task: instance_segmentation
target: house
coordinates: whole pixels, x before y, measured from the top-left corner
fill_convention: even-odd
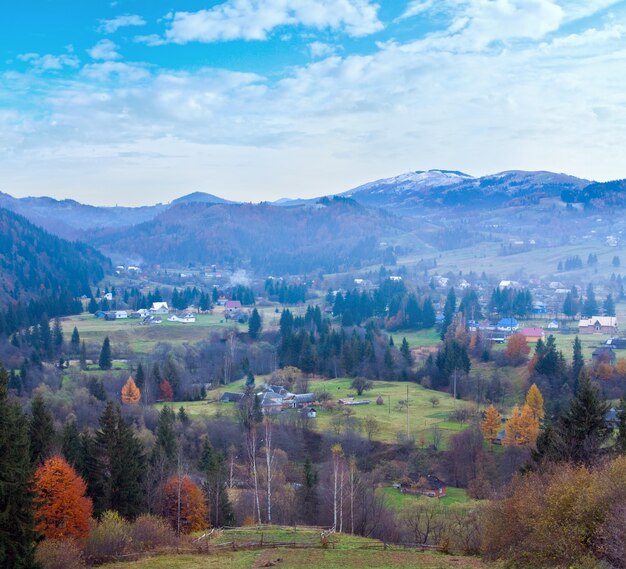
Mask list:
[[[238,300],[228,300],[225,304],[225,311],[229,313],[234,313],[239,311],[242,309],[242,305],[240,301]]]
[[[503,445],[504,439],[506,438],[506,434],[505,430],[500,430],[493,441],[493,444],[502,445]]]
[[[605,342],[605,345],[611,346],[612,348],[621,350],[622,349],[626,349],[626,338],[611,338]]]
[[[280,413],[283,409],[285,405],[285,401],[283,397],[274,393],[273,391],[265,391],[256,395],[260,400],[260,406],[263,414],[273,414]]]
[[[514,318],[503,318],[497,323],[496,327],[498,331],[511,332],[517,332],[519,329],[519,325],[518,321]]]
[[[515,281],[507,280],[502,280],[499,284],[499,288],[501,289],[518,287],[519,283]]]
[[[219,401],[224,402],[230,402],[237,403],[241,401],[244,395],[243,393],[233,392],[224,392],[220,398]]]
[[[109,320],[126,319],[129,317],[128,312],[124,310],[117,310],[115,311],[110,311],[105,315],[105,319]]]
[[[403,478],[400,484],[400,492],[404,494],[422,495],[437,498],[445,497],[447,488],[445,484],[434,475],[429,475],[425,476],[419,475],[411,475],[413,476]]]
[[[551,321],[551,322],[547,324],[546,328],[550,330],[555,330],[559,329],[559,325],[558,321],[554,320]]]
[[[304,408],[311,404],[315,402],[317,398],[314,393],[306,393],[302,394],[296,394],[293,396],[292,403],[295,408]]]
[[[157,324],[161,324],[162,320],[160,316],[152,315],[148,315],[143,319],[142,324],[148,325]]]
[[[169,317],[168,321],[174,322],[187,323],[195,323],[196,319],[194,315],[190,313],[183,313],[185,314],[178,315],[174,314]]]
[[[580,334],[615,334],[618,330],[617,318],[610,316],[592,316],[591,318],[581,319],[578,326]]]
[[[522,329],[521,333],[525,338],[529,342],[536,342],[540,339],[544,340],[545,336],[545,332],[542,328],[534,327],[530,327]]]
[[[339,399],[338,402],[340,405],[349,406],[353,406],[370,404],[370,400],[355,400],[354,398],[351,397],[347,398]]]
[[[113,294],[109,292],[102,295],[102,298],[107,300],[108,301],[112,301],[113,299]]]
[[[593,351],[592,356],[593,360],[598,362],[605,363],[609,363],[613,364],[616,360],[616,356],[614,348],[609,345],[604,344],[598,347]]]
[[[306,413],[306,417],[310,419],[316,418],[316,416],[317,412],[315,408],[309,408],[304,412]]]
[[[152,307],[151,305],[150,312],[153,314],[168,314],[169,312],[169,307],[167,303],[168,302],[153,302]]]

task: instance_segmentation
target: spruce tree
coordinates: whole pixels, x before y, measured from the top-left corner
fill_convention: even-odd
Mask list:
[[[249,336],[253,339],[257,339],[261,331],[262,327],[262,321],[258,309],[254,308],[250,317],[248,325],[248,330]]]
[[[206,477],[206,481],[204,487],[211,518],[210,522],[215,527],[233,526],[235,523],[234,513],[226,489],[226,470],[224,458],[221,452],[214,450],[207,436],[204,440],[199,465],[200,470]]]
[[[77,472],[84,472],[84,460],[83,447],[79,431],[75,421],[69,421],[64,426],[61,437],[61,443],[62,453],[67,462],[77,470]]]
[[[585,369],[580,374],[577,392],[568,409],[560,418],[557,428],[557,441],[562,459],[580,463],[591,463],[601,454],[604,445],[611,436],[611,429],[607,423],[606,416],[610,406],[602,396],[598,387],[591,380],[589,372]]]
[[[54,428],[54,420],[41,395],[37,394],[33,399],[31,405],[31,416],[29,424],[30,446],[30,455],[32,463],[36,467],[47,458],[48,458],[52,451],[55,433]]]
[[[0,567],[7,569],[32,569],[38,567],[34,560],[35,538],[33,511],[33,497],[31,481],[33,470],[30,460],[30,446],[28,422],[17,403],[10,402],[8,398],[8,376],[5,369],[0,365]]]
[[[626,396],[623,396],[620,402],[620,410],[618,414],[618,433],[616,443],[616,447],[619,453],[626,453]]]
[[[161,410],[158,421],[156,431],[156,440],[153,452],[153,460],[160,456],[164,458],[169,468],[173,469],[176,463],[179,445],[178,444],[175,427],[176,417],[175,413],[170,405],[164,405]]]
[[[99,358],[99,368],[102,370],[110,370],[112,367],[112,359],[111,352],[110,341],[108,336],[106,336],[103,342]]]
[[[404,336],[401,346],[400,351],[402,355],[406,361],[408,365],[412,365],[413,363],[413,359],[408,342]]]
[[[453,288],[451,288],[447,296],[445,305],[443,313],[444,319],[441,326],[440,336],[443,341],[444,339],[448,328],[452,323],[456,309],[456,297],[455,292]]]
[[[58,317],[54,319],[53,336],[53,340],[54,348],[57,353],[61,351],[63,345],[64,337],[60,319]]]
[[[80,357],[80,367],[83,371],[87,369],[87,356],[86,345],[84,341],[83,340],[81,344]]]
[[[303,483],[298,492],[301,506],[302,522],[316,524],[319,507],[319,500],[317,492],[318,481],[319,477],[308,455],[303,466]]]
[[[143,367],[141,363],[139,363],[137,369],[135,376],[135,383],[138,388],[143,392],[143,391],[145,384],[145,373]]]
[[[585,363],[584,357],[582,351],[582,345],[578,336],[576,336],[573,345],[573,358],[572,362],[571,375],[573,390],[576,391],[577,389],[579,377],[581,372],[584,367]]]
[[[616,315],[616,308],[615,303],[613,299],[612,294],[609,293],[603,304],[604,315],[612,317]]]
[[[132,519],[143,510],[142,483],[144,467],[144,459],[142,446],[130,426],[123,420],[119,407],[109,401],[100,419],[100,428],[93,439],[89,437],[84,439],[86,476],[90,495],[94,504],[94,514],[98,515],[107,510],[114,510],[124,517]]]
[[[72,352],[74,353],[78,353],[80,349],[80,335],[78,330],[76,326],[75,326],[72,333],[71,340],[71,344]]]

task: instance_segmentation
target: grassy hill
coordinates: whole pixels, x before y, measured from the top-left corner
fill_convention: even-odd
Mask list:
[[[190,554],[157,556],[130,562],[106,564],[102,567],[109,569],[214,569],[220,568],[247,569],[274,566],[285,569],[300,569],[304,567],[312,569],[388,569],[403,568],[424,569],[480,569],[489,567],[477,558],[458,555],[447,555],[435,552],[424,552],[390,546],[386,549],[382,543],[376,540],[347,535],[335,535],[328,549],[320,548],[320,530],[316,528],[306,528],[254,527],[224,531],[213,543],[233,543],[241,545],[253,542],[282,542],[293,543],[300,547],[308,544],[307,548],[284,547],[249,551],[222,551],[215,553],[196,555]]]

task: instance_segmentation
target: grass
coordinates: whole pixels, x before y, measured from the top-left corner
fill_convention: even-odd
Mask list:
[[[315,406],[318,416],[310,421],[310,427],[319,432],[332,431],[337,420],[345,421],[345,415],[342,411],[350,413],[361,425],[366,417],[373,417],[378,421],[379,430],[375,433],[373,440],[388,443],[396,443],[400,434],[403,438],[407,432],[406,411],[398,404],[402,400],[406,400],[408,387],[409,395],[409,432],[419,445],[427,445],[433,443],[433,427],[437,426],[441,431],[443,446],[448,437],[453,433],[464,429],[465,425],[447,420],[450,412],[456,407],[463,407],[469,404],[462,401],[455,402],[451,395],[427,389],[414,383],[398,382],[372,381],[373,389],[367,391],[360,397],[355,398],[369,400],[371,404],[324,410],[319,406]],[[210,391],[208,397],[212,402],[202,401],[181,403],[191,417],[213,416],[221,414],[229,416],[235,416],[237,406],[233,403],[222,403],[215,401],[226,391],[241,391],[245,381],[240,380]],[[318,379],[311,381],[309,388],[312,392],[327,391],[331,394],[333,401],[357,394],[350,386],[351,378],[340,378],[329,380]],[[385,400],[383,406],[375,403],[379,395]],[[257,376],[257,387],[261,386],[265,378]],[[429,400],[435,396],[439,403],[434,407]]]
[[[418,496],[410,494],[404,494],[394,487],[387,486],[379,488],[385,503],[389,507],[400,510],[421,503],[431,503],[434,501],[443,506],[466,505],[471,505],[474,501],[469,497],[464,489],[448,487],[446,491],[446,496],[442,498],[437,499],[424,496]]]
[[[105,569],[219,569],[226,567],[236,569],[254,569],[265,566],[270,562],[280,559],[276,566],[285,569],[301,569],[305,567],[312,569],[396,569],[401,568],[424,569],[452,569],[487,568],[479,558],[419,551],[403,550],[362,549],[382,545],[376,540],[343,534],[337,534],[334,539],[334,545],[327,549],[316,548],[308,549],[291,549],[287,547],[253,551],[227,551],[205,555],[166,555],[147,558],[131,562],[115,563],[104,565]],[[300,543],[306,543],[316,546],[320,543],[319,528],[263,527],[245,527],[224,531],[215,543],[247,543],[260,540],[262,535],[265,541]]]

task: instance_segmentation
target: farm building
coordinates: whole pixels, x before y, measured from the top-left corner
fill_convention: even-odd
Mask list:
[[[242,309],[242,305],[240,301],[236,300],[228,300],[225,304],[225,311],[229,313],[234,313],[239,311]]]
[[[243,393],[231,392],[224,392],[220,398],[221,403],[222,402],[232,402],[236,403],[242,400],[242,399],[244,395]]]
[[[430,497],[440,498],[446,496],[446,485],[435,476],[431,475],[424,476],[414,475],[413,476],[404,478],[400,483],[400,492],[403,493],[417,495],[422,495]]]
[[[590,318],[580,320],[578,328],[580,334],[615,334],[618,330],[617,318],[609,316],[593,316]]]
[[[519,329],[519,323],[516,318],[502,318],[497,324],[497,330],[507,332],[517,332]]]
[[[540,339],[544,340],[545,336],[545,332],[542,328],[532,327],[522,329],[521,333],[525,338],[529,342],[536,342]]]
[[[118,310],[116,311],[109,311],[105,313],[105,320],[109,320],[126,319],[128,318],[128,311]]]
[[[185,314],[177,315],[175,314],[170,316],[167,320],[173,322],[188,323],[192,323],[196,322],[196,318],[193,314],[189,313],[183,313]]]
[[[154,302],[151,307],[149,311],[153,314],[168,314],[169,312],[169,307],[167,303],[168,302]]]

